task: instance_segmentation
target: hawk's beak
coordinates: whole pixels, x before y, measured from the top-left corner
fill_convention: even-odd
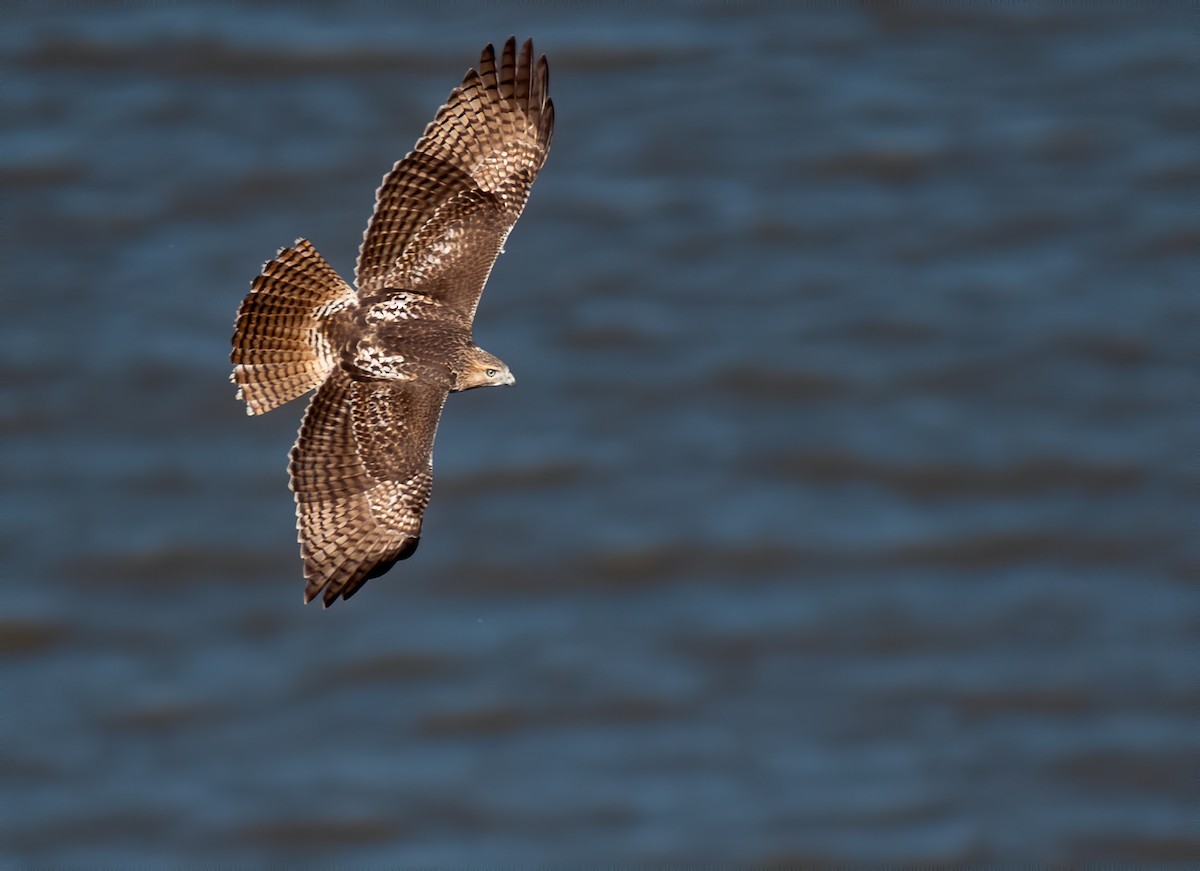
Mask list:
[[[500,383],[503,385],[511,385],[515,384],[515,378],[510,371],[507,375],[506,379]]]

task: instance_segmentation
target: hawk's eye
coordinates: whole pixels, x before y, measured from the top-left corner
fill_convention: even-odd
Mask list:
[[[485,375],[490,378],[495,376],[498,371],[492,368],[485,369]]]

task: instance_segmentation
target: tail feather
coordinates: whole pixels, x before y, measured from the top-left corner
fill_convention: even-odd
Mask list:
[[[233,339],[231,361],[234,365],[232,379],[239,387],[238,398],[245,401],[248,415],[261,414],[300,396],[320,385],[337,361],[324,327],[330,316],[354,302],[355,293],[307,240],[300,239],[293,247],[282,249],[275,259],[266,264],[239,309]]]

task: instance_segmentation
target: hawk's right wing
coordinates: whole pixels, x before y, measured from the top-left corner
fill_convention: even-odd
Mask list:
[[[483,49],[478,72],[472,69],[450,95],[411,152],[394,166],[378,190],[375,210],[365,232],[356,268],[356,279],[361,297],[367,300],[385,295],[387,289],[413,289],[440,300],[472,319],[489,272],[507,236],[524,208],[533,182],[546,157],[553,129],[553,105],[548,95],[549,73],[544,56],[534,61],[532,43],[526,40],[518,57],[514,38],[505,43],[498,65],[492,44]]]
[[[342,368],[336,368],[320,388],[306,412],[289,465],[306,580],[306,603],[323,591],[326,607],[340,596],[347,599],[366,583],[415,551],[431,487],[432,448],[447,389],[419,381],[354,381]]]

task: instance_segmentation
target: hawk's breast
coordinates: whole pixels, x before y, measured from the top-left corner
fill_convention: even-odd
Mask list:
[[[470,329],[458,312],[418,293],[397,290],[389,292],[386,298],[362,307],[358,314],[355,333],[348,343],[343,356],[344,365],[354,378],[375,380],[419,380],[449,388],[452,383],[456,364],[463,351],[470,343]]]

